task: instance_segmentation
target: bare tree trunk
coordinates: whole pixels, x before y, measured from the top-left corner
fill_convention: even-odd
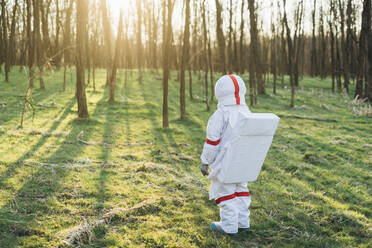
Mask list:
[[[56,30],[54,46],[54,54],[59,54],[56,56],[55,63],[55,64],[58,70],[59,69],[61,64],[61,54],[59,50],[59,41],[61,22],[61,18],[59,4],[59,0],[56,0]]]
[[[137,5],[137,34],[136,32],[137,38],[137,59],[138,73],[139,73],[138,77],[139,83],[142,83],[142,11],[141,0],[138,0],[136,1]]]
[[[312,40],[311,59],[311,76],[318,76],[318,68],[316,44],[315,28],[316,26],[315,18],[316,8],[316,0],[314,0],[314,4],[312,14]]]
[[[366,65],[368,73],[366,73],[366,81],[365,92],[364,96],[371,102],[372,102],[372,40],[371,19],[371,11],[370,11],[368,17],[368,13],[366,13],[365,22],[366,30],[368,39],[367,44],[368,42],[368,58],[366,62],[368,64]],[[368,12],[368,9],[371,10],[371,4],[371,0],[364,0],[364,6],[365,12]]]
[[[336,38],[335,36],[336,50],[336,69],[337,75],[336,73],[337,82],[337,86],[338,92],[340,92],[342,91],[341,86],[341,61],[340,57],[339,42],[337,36],[338,32],[338,28],[336,23],[335,26],[335,30]]]
[[[288,25],[287,17],[286,12],[286,0],[283,0],[283,7],[284,15],[283,19],[287,32],[288,53],[288,66],[290,79],[291,91],[291,97],[290,106],[293,107],[294,107],[294,101],[295,87],[294,83],[292,59],[293,55],[293,46],[291,36],[291,31]]]
[[[283,90],[284,86],[284,74],[288,72],[288,66],[287,61],[288,61],[287,57],[286,46],[285,33],[285,29],[284,18],[282,18],[281,13],[281,11],[279,11],[280,18],[281,24],[281,59],[280,67],[281,81],[281,87]],[[278,9],[280,4],[278,1]]]
[[[85,50],[86,46],[85,42],[88,42],[85,40],[87,29],[87,22],[88,14],[87,16],[88,6],[88,0],[78,0],[77,3],[76,19],[77,23],[76,38],[76,48],[77,46],[76,53],[76,95],[78,107],[78,118],[87,118],[89,117],[86,99],[85,86],[85,81],[84,79],[85,75],[84,66],[85,62],[84,57],[86,52]]]
[[[3,59],[5,63],[5,82],[8,82],[9,80],[9,74],[10,68],[8,54],[9,56],[8,47],[8,41],[7,22],[6,8],[6,4],[5,0],[2,0],[1,3],[1,21],[2,25],[3,45],[5,47],[0,48],[0,49],[4,55],[5,58]],[[0,66],[1,68],[1,64]]]
[[[40,29],[40,0],[33,0],[33,8],[34,20],[33,18],[35,40],[36,60],[39,70],[39,75],[40,89],[45,89],[45,87],[42,75],[44,54],[43,55],[42,44]]]
[[[163,128],[169,128],[168,113],[168,90],[169,68],[169,61],[171,44],[172,30],[172,17],[174,1],[173,3],[172,0],[168,0],[167,3],[168,6],[166,8],[166,3],[167,2],[163,1],[163,34]]]
[[[110,88],[110,91],[109,102],[114,102],[115,100],[116,77],[117,66],[118,66],[122,40],[122,38],[121,40],[123,28],[122,19],[122,13],[121,11],[118,27],[118,33],[116,42],[115,47],[115,54],[113,63],[112,68],[111,76],[109,84]]]
[[[8,53],[6,57],[5,66],[5,81],[8,82],[9,78],[8,73],[10,72],[10,68],[13,63],[14,63],[15,57],[15,52],[16,54],[15,47],[15,34],[16,18],[16,14],[18,6],[18,0],[15,0],[14,3],[12,15],[11,29],[9,38],[9,42],[7,46],[8,47],[7,52]]]
[[[208,74],[209,66],[207,44],[208,40],[207,33],[206,21],[205,12],[206,14],[205,5],[205,0],[203,0],[202,15],[203,22],[203,26],[204,50],[204,61],[205,71],[204,76],[205,76],[204,80],[204,84],[205,98],[207,111],[211,110],[210,109],[209,97],[208,90]]]
[[[233,1],[231,0],[228,2],[230,3],[229,8],[229,25],[228,42],[228,46],[227,50],[228,56],[228,73],[231,74],[233,70],[233,56],[232,47],[233,39],[232,35],[233,31],[232,21],[233,17]]]
[[[241,8],[241,19],[240,32],[239,49],[238,58],[239,56],[239,71],[240,73],[244,73],[244,68],[245,70],[244,64],[244,60],[245,52],[244,54],[245,49],[243,48],[244,34],[244,5],[245,1],[242,1]]]
[[[364,97],[365,97],[370,101],[372,101],[372,77],[371,73],[372,67],[372,49],[371,18],[371,0],[364,0],[363,5],[362,20],[361,31],[359,41],[358,67],[359,68],[358,73],[356,89],[355,96],[361,97],[363,94],[363,77],[365,77]],[[367,72],[362,69],[366,68]]]
[[[294,58],[293,68],[294,80],[294,86],[297,87],[299,86],[299,66],[300,54],[301,42],[301,38],[303,31],[302,27],[303,11],[303,1],[301,0],[298,4],[297,8],[295,12],[295,31],[293,40]]]
[[[112,60],[111,41],[111,27],[110,22],[108,18],[108,14],[106,4],[106,0],[101,0],[102,20],[102,27],[104,32],[105,46],[107,54],[106,55],[106,85],[109,85],[111,76],[110,75],[112,71]]]
[[[28,57],[29,77],[29,82],[30,88],[34,87],[34,80],[33,82],[34,76],[34,71],[33,66],[35,57],[35,53],[34,44],[35,44],[34,33],[30,30],[32,30],[32,26],[31,22],[32,14],[31,7],[32,9],[32,4],[31,0],[26,0],[27,4],[26,3],[27,17],[27,28],[28,48]]]
[[[321,66],[320,71],[320,75],[322,79],[326,78],[327,74],[326,69],[326,42],[324,28],[324,16],[323,7],[321,6],[320,10],[320,14],[319,33],[321,45],[321,63],[320,61]]]
[[[210,35],[210,30],[208,33],[208,60],[210,75],[210,82],[211,96],[210,101],[213,101],[214,99],[214,93],[215,95],[214,88],[214,74],[212,56],[211,40]],[[212,26],[210,24],[210,16],[209,11],[207,12],[208,16],[208,26]]]
[[[270,56],[271,54],[270,62],[271,68],[271,72],[273,75],[273,94],[276,94],[277,82],[277,58],[276,54],[277,52],[276,50],[277,46],[276,41],[277,43],[277,33],[275,25],[273,21],[273,19],[271,19],[271,32],[272,36],[270,46],[271,44],[270,51],[271,49]],[[273,12],[272,15],[273,17]]]
[[[189,29],[190,23],[190,0],[185,0],[186,9],[185,24],[185,28],[183,38],[182,58],[181,59],[180,91],[180,117],[182,120],[186,119],[185,87],[185,71],[187,64],[188,66],[189,54],[189,46],[190,48],[189,39],[190,33]]]
[[[66,12],[65,27],[63,38],[63,45],[64,49],[63,53],[64,61],[64,74],[63,87],[63,91],[67,90],[66,89],[66,79],[67,67],[71,62],[70,54],[71,54],[70,50],[71,42],[71,37],[70,39],[71,33],[71,17],[73,6],[73,4],[74,0],[70,0],[69,2],[69,6]]]
[[[262,71],[261,67],[263,66],[261,62],[260,55],[260,49],[258,40],[258,36],[257,23],[255,9],[255,1],[253,0],[248,0],[248,6],[250,14],[250,23],[251,45],[251,52],[252,52],[251,56],[253,56],[255,61],[255,62],[251,64],[254,66],[254,72],[256,76],[257,82],[258,95],[259,94],[263,94],[265,93],[265,89],[264,82],[262,76]]]
[[[152,17],[152,24],[153,28],[152,33],[152,59],[153,57],[152,64],[153,68],[157,69],[156,70],[156,71],[158,70],[157,55],[157,47],[158,29],[158,22],[156,17],[155,16],[155,2],[153,2]]]
[[[330,18],[328,22],[330,35],[330,42],[331,62],[331,66],[332,84],[332,93],[336,92],[335,91],[335,59],[334,48],[335,38],[334,40],[333,26],[331,18]],[[331,0],[330,4],[333,5],[333,1]],[[333,12],[332,9],[330,14],[334,13]]]
[[[349,52],[346,45],[345,41],[344,32],[344,4],[341,3],[341,0],[339,0],[340,19],[341,29],[341,45],[343,58],[342,61],[342,69],[344,77],[344,88],[348,94],[349,92],[349,76],[350,78],[349,71],[349,61],[348,63],[349,57]]]
[[[221,14],[222,10],[222,6],[221,5],[220,0],[215,0],[216,8],[216,28],[217,38],[219,50],[219,61],[220,69],[225,75],[227,72],[226,66],[225,51],[225,40],[222,28],[223,24],[222,16]]]

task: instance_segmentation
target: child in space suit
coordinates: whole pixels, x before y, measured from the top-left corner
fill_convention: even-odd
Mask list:
[[[213,199],[220,208],[220,221],[211,223],[210,228],[215,231],[228,234],[237,234],[239,229],[241,231],[250,229],[250,222],[249,217],[250,213],[249,208],[251,201],[250,194],[246,183],[235,183],[229,184],[220,182],[217,178],[220,171],[221,163],[223,154],[219,153],[221,147],[228,142],[230,137],[229,132],[229,128],[236,119],[239,112],[249,114],[250,112],[245,102],[246,87],[244,82],[238,75],[223,75],[217,82],[215,88],[215,95],[218,100],[218,107],[214,114],[209,118],[206,134],[206,139],[201,157],[202,164],[200,169],[203,175],[207,175],[211,182],[209,194],[209,200]],[[210,166],[211,173],[207,172]]]

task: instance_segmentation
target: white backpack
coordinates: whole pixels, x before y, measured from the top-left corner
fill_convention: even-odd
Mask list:
[[[238,115],[236,123],[232,129],[231,139],[224,145],[225,153],[222,160],[221,172],[218,177],[219,181],[226,183],[238,183],[255,181],[259,175],[261,169],[266,156],[269,149],[280,118],[274,114],[270,113],[253,113],[247,114],[240,112]]]

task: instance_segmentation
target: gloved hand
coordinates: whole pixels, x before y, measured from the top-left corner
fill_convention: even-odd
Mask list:
[[[202,176],[207,176],[209,174],[208,169],[208,164],[204,164],[202,163],[200,167],[201,173],[204,175]]]

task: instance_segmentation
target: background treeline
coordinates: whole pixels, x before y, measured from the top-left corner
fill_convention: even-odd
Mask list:
[[[150,70],[156,73],[162,73],[163,81],[163,126],[168,127],[168,111],[167,103],[169,70],[178,70],[177,79],[180,83],[180,119],[186,118],[185,94],[188,88],[188,98],[193,99],[192,83],[196,80],[191,77],[197,75],[197,80],[204,83],[204,93],[207,110],[214,97],[214,72],[229,73],[249,73],[249,87],[250,105],[255,103],[256,95],[266,93],[265,82],[272,76],[274,95],[277,87],[284,87],[284,75],[289,75],[292,95],[290,105],[294,106],[295,91],[303,75],[317,76],[321,78],[332,77],[332,91],[350,94],[356,97],[372,100],[372,45],[371,22],[371,0],[312,0],[310,10],[307,1],[299,0],[292,1],[280,0],[271,1],[270,8],[261,9],[269,1],[245,0],[234,1],[210,0],[131,0],[116,19],[109,2],[105,0],[1,0],[0,35],[0,69],[4,76],[5,82],[9,82],[9,73],[13,65],[20,65],[21,69],[26,68],[29,76],[29,89],[35,86],[37,78],[41,89],[48,87],[43,80],[43,70],[60,69],[64,70],[64,79],[61,88],[65,90],[69,68],[76,66],[76,92],[80,117],[88,117],[88,112],[86,104],[85,88],[88,84],[95,89],[95,68],[107,68],[107,85],[110,89],[110,102],[115,100],[116,69],[125,69],[129,74],[134,69],[138,70],[138,79],[141,84],[143,70]],[[270,18],[270,29],[266,30],[262,20]]]

